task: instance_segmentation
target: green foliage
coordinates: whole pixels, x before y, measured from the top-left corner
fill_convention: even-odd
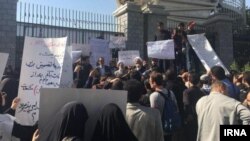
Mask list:
[[[230,66],[230,70],[235,70],[239,72],[241,72],[250,71],[250,62],[246,63],[244,66],[240,67],[238,62],[237,61],[233,61],[233,62]]]
[[[230,70],[235,70],[239,72],[240,70],[238,63],[234,60],[232,64],[230,66]]]
[[[250,71],[250,63],[248,61],[248,63],[244,65],[244,71]]]

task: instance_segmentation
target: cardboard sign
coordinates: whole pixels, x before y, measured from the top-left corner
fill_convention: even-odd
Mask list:
[[[72,44],[72,49],[73,53],[75,51],[81,51],[82,56],[90,56],[91,55],[90,52],[90,45],[88,44]]]
[[[172,60],[170,59],[175,59],[174,42],[173,40],[163,40],[161,41],[147,42],[147,45],[148,57],[152,58],[163,59],[167,59]]]
[[[126,47],[126,37],[112,36],[110,37],[109,48],[114,49],[114,48],[125,49]]]
[[[204,34],[197,34],[193,35],[188,35],[188,40],[190,44],[201,61],[206,70],[209,71],[212,67],[217,65],[223,67],[226,73],[226,74],[230,74],[228,70],[224,65],[216,53],[213,49],[209,42],[205,36]]]
[[[60,82],[60,88],[71,88],[73,84],[73,72],[72,57],[72,46],[67,46],[65,52],[65,56],[64,58],[62,72]]]
[[[91,50],[90,55],[91,53],[90,59],[90,63],[92,66],[96,66],[96,62],[97,63],[99,58],[102,57],[103,57],[105,61],[105,65],[109,65],[110,59],[111,61],[111,56],[110,49],[108,47],[108,41],[101,39],[91,39],[90,42],[91,49],[89,50]]]
[[[137,57],[140,57],[140,55],[139,51],[136,50],[132,51],[134,50],[130,50],[128,51],[119,51],[118,54],[118,60],[123,62],[124,64],[124,65],[128,66],[132,66],[135,65],[135,61],[133,60]]]
[[[39,38],[25,37],[23,56],[22,62],[20,79],[18,93],[18,97],[20,97],[21,101],[19,105],[16,110],[16,116],[19,123],[23,125],[32,125],[38,120],[39,112],[40,88],[57,88],[60,86],[60,82],[65,51],[67,41],[67,37],[61,38]]]

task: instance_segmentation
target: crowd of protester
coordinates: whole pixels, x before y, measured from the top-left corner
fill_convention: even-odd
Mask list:
[[[112,65],[112,67],[105,65],[105,61],[103,57],[99,58],[96,66],[92,66],[89,62],[89,57],[82,57],[73,64],[74,76],[74,88],[113,90],[127,90],[127,99],[126,114],[124,115],[116,104],[111,103],[103,107],[102,113],[97,114],[99,117],[94,127],[94,132],[91,138],[92,141],[177,141],[219,141],[220,125],[224,125],[228,124],[235,125],[250,125],[250,72],[235,73],[232,72],[230,76],[226,74],[224,69],[219,66],[212,67],[210,71],[203,74],[195,73],[191,71],[185,71],[181,64],[184,61],[174,62],[180,67],[164,69],[162,67],[162,62],[154,58],[150,59],[150,62],[139,58],[134,58],[134,66],[125,66],[123,61],[118,61],[116,66]],[[17,123],[13,122],[11,129],[6,130],[0,137],[9,140],[13,136],[25,141],[31,140],[35,141],[39,140],[44,141],[84,141],[85,122],[89,119],[84,103],[74,101],[66,104],[51,118],[46,127],[42,127],[41,131],[36,130],[37,124],[33,126],[24,126]],[[17,96],[18,80],[17,74],[7,68],[1,83],[1,91],[0,102],[1,106],[0,127],[5,127],[9,122],[13,121],[13,113],[20,99],[13,99]],[[165,129],[164,121],[166,110],[166,101],[173,101],[172,106],[175,107],[173,112],[179,116],[179,126],[170,132]],[[3,92],[8,93],[7,97]],[[11,107],[9,110],[6,106]],[[7,99],[10,95],[11,99]]]

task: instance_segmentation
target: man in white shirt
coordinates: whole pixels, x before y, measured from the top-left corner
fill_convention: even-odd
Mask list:
[[[142,85],[139,81],[135,80],[130,80],[125,84],[124,89],[128,91],[128,101],[126,111],[126,119],[129,126],[132,131],[139,141],[162,141],[164,140],[163,135],[163,131],[160,112],[156,109],[149,108],[141,105],[139,103],[139,99],[141,98],[142,94]]]
[[[198,128],[197,141],[219,141],[220,139],[220,125],[230,125],[241,124],[237,122],[239,118],[241,120],[243,125],[250,125],[250,111],[238,101],[234,99],[227,96],[227,89],[226,85],[222,82],[221,81],[217,81],[213,83],[211,87],[211,91],[210,95],[204,96],[200,98],[196,105],[196,110],[198,118]]]

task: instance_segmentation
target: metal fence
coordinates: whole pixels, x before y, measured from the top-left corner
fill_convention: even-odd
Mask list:
[[[20,66],[21,62],[24,40],[24,36],[49,38],[54,37],[61,37],[68,36],[68,44],[77,43],[83,44],[88,43],[91,38],[101,37],[101,36],[105,39],[109,40],[111,36],[116,35],[120,35],[125,34],[119,31],[124,31],[123,26],[118,24],[115,17],[111,15],[100,14],[80,11],[52,7],[34,4],[18,2],[17,7],[17,47],[16,51],[17,59],[16,65]]]

